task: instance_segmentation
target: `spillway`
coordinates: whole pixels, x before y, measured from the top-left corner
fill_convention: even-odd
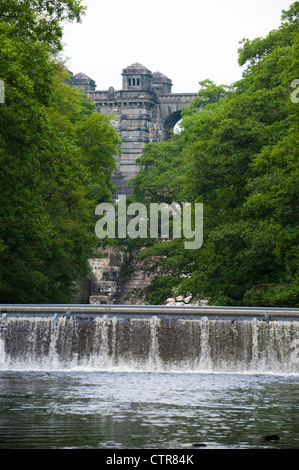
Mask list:
[[[67,370],[72,369],[97,370],[211,372],[229,372],[291,374],[299,374],[299,309],[282,309],[226,307],[191,307],[88,305],[0,305],[0,370]]]

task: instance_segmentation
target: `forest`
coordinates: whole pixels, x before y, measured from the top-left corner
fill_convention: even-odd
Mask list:
[[[95,206],[102,202],[112,202],[113,187],[111,177],[115,164],[115,157],[121,150],[121,143],[107,116],[94,112],[94,105],[84,93],[69,86],[67,73],[61,58],[63,21],[83,21],[84,9],[80,1],[36,0],[17,1],[2,0],[0,7],[0,78],[5,86],[5,102],[0,104],[0,165],[1,177],[0,234],[0,300],[4,303],[66,303],[71,301],[76,284],[90,275],[88,259],[107,244],[128,253],[129,260],[139,258],[152,281],[143,294],[146,302],[161,305],[170,297],[183,297],[190,302],[206,300],[212,305],[299,307],[298,266],[298,165],[299,39],[298,24],[299,2],[292,3],[288,11],[283,11],[280,27],[270,32],[265,38],[242,39],[239,50],[239,64],[244,70],[242,79],[230,85],[217,85],[209,78],[199,83],[198,95],[191,105],[183,109],[179,132],[173,132],[168,141],[146,144],[138,163],[141,172],[131,181],[132,196],[128,202],[153,203],[203,203],[203,246],[193,250],[185,250],[184,237],[171,240],[153,239],[99,240],[95,235]]]

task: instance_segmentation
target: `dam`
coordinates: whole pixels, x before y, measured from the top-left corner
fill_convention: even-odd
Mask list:
[[[175,449],[176,454],[190,449],[193,455],[197,445],[210,449],[286,449],[299,448],[298,430],[299,326],[299,309],[220,307],[109,305],[77,305],[0,305],[0,449],[114,449],[159,449]],[[275,434],[275,441],[260,439]]]
[[[0,305],[0,369],[51,370],[68,370],[123,371],[127,370],[142,371],[218,372],[273,373],[299,373],[299,309],[228,307],[221,307],[105,305]]]

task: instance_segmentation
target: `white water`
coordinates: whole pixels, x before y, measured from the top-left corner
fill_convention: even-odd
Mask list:
[[[212,372],[284,374],[299,374],[299,321],[266,321],[255,318],[233,321],[225,319],[194,318],[137,317],[119,317],[106,315],[92,317],[58,316],[17,316],[2,314],[0,326],[0,370],[74,370],[107,371]]]

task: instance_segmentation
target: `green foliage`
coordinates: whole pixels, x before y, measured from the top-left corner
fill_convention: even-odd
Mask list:
[[[248,64],[242,79],[231,87],[217,86],[209,80],[201,82],[198,96],[189,108],[184,109],[181,134],[170,142],[146,145],[140,161],[141,171],[133,181],[134,193],[139,201],[150,202],[201,202],[204,206],[204,244],[199,250],[184,250],[183,240],[154,243],[141,254],[147,262],[149,272],[155,275],[151,284],[146,290],[147,300],[153,303],[161,303],[174,295],[191,296],[192,300],[208,299],[211,305],[236,305],[299,306],[298,273],[298,105],[291,100],[291,82],[298,77],[298,14],[299,2],[295,2],[288,12],[283,12],[283,25],[263,39],[259,38],[252,41],[244,40],[239,52],[240,65]]]
[[[79,2],[37,1],[11,2],[3,1],[0,10],[0,76],[5,84],[5,103],[0,105],[0,161],[1,183],[0,226],[0,302],[14,303],[71,302],[74,284],[89,273],[88,258],[96,246],[94,210],[98,201],[110,200],[110,178],[114,165],[114,156],[119,150],[119,140],[116,133],[109,124],[109,119],[94,112],[94,105],[83,93],[70,87],[64,83],[67,77],[61,64],[53,58],[53,47],[59,47],[60,36],[53,27],[49,40],[50,29],[44,27],[44,18],[53,18],[52,24],[60,28],[60,19],[78,17],[81,8]],[[28,20],[30,14],[34,20],[27,29],[23,13]],[[10,5],[9,16],[6,9]]]
[[[172,142],[160,142],[156,144],[150,143],[146,145],[141,157],[135,161],[140,165],[142,171],[133,179],[133,196],[135,200],[141,200],[147,202],[161,202],[172,203],[178,192],[178,183],[182,170],[182,143],[180,139],[174,135]]]
[[[80,22],[86,8],[81,5],[81,0],[1,0],[0,7],[0,21],[11,27],[16,38],[26,42],[39,42],[47,44],[52,53],[62,50],[62,43],[61,43],[63,31],[61,22],[74,21]]]
[[[269,55],[273,52],[290,45],[290,40],[293,34],[298,33],[298,20],[299,2],[295,1],[290,7],[288,11],[282,11],[282,18],[283,22],[281,26],[278,30],[274,30],[269,33],[266,38],[257,38],[251,41],[245,38],[239,43],[243,45],[239,50],[239,64],[243,65],[249,62],[249,70],[252,65],[256,65],[259,60]]]
[[[75,140],[83,155],[85,166],[90,170],[89,183],[87,187],[87,197],[99,203],[107,200],[111,200],[111,193],[114,189],[110,179],[112,172],[116,167],[114,158],[111,158],[112,155],[116,155],[119,151],[121,142],[114,129],[109,124],[109,118],[93,111],[92,113],[75,123]]]

